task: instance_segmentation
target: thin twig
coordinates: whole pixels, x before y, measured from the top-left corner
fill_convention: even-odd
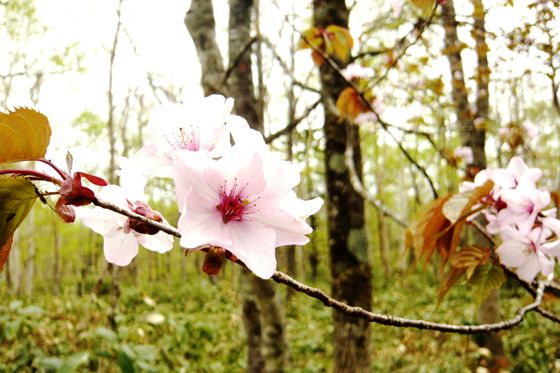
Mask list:
[[[305,35],[298,30],[286,19],[295,32],[299,34],[302,39],[307,43],[312,50],[321,55],[321,56],[336,73],[345,81],[346,85],[352,88],[358,95],[363,104],[366,105],[367,109],[375,115],[376,120],[389,135],[397,145],[399,149],[407,159],[408,161],[412,163],[417,170],[419,170],[426,179],[431,189],[434,199],[438,198],[438,194],[433,182],[427,172],[426,169],[419,164],[404,147],[400,141],[389,130],[389,124],[383,120],[378,112],[376,111],[371,102],[368,101],[361,90],[351,81],[346,78],[339,67],[334,60],[321,49],[311,43]]]
[[[355,316],[366,320],[370,322],[391,326],[400,327],[409,327],[426,330],[433,330],[442,332],[464,334],[475,334],[491,332],[510,329],[522,322],[525,314],[531,311],[536,311],[542,302],[545,286],[545,282],[539,282],[538,287],[535,291],[535,297],[534,302],[519,309],[516,316],[508,320],[496,323],[473,325],[458,325],[432,322],[423,320],[411,319],[370,312],[360,307],[351,306],[347,304],[330,297],[320,289],[311,287],[301,283],[282,272],[276,271],[271,278],[275,282],[283,284],[292,288],[297,291],[319,300],[326,306],[333,308],[348,315]],[[181,237],[181,233],[174,227],[154,221],[131,211],[124,209],[107,202],[95,199],[93,203],[98,206],[146,223],[151,225],[167,233],[179,238]],[[549,319],[555,321],[559,318],[547,311],[540,310],[540,314]],[[243,265],[243,263],[237,263]]]
[[[303,114],[289,123],[286,127],[270,135],[265,137],[265,143],[269,143],[281,136],[292,131],[303,119],[307,118],[312,111],[321,103],[321,99],[318,99],[313,105],[309,106]]]
[[[432,330],[449,333],[468,334],[478,334],[510,329],[522,322],[526,313],[536,310],[542,302],[544,286],[544,282],[539,283],[539,287],[534,302],[519,309],[515,317],[507,320],[495,323],[475,325],[456,325],[452,324],[436,323],[424,320],[410,319],[374,313],[359,307],[350,306],[329,296],[319,289],[308,286],[297,281],[285,274],[277,271],[273,274],[272,278],[275,282],[284,284],[297,291],[319,300],[326,306],[333,308],[345,314],[355,316],[366,320],[372,322],[384,325],[400,327],[409,327],[426,330]]]
[[[181,236],[180,232],[174,227],[163,223],[157,222],[144,216],[135,213],[129,210],[120,207],[108,202],[100,200],[96,198],[92,203],[97,206],[103,208],[107,209],[128,217],[134,219],[141,221],[159,229],[164,232],[174,236],[180,238]]]
[[[228,68],[225,73],[222,82],[222,86],[225,86],[234,68],[238,66],[239,62],[244,55],[251,47],[254,43],[258,41],[258,38],[255,36],[250,39],[243,48],[237,55],[235,59],[229,64]]]
[[[398,217],[385,206],[382,202],[378,200],[366,189],[358,176],[353,158],[354,156],[353,148],[350,144],[346,144],[345,157],[347,168],[349,169],[350,179],[353,188],[357,192],[367,201],[383,214],[383,215],[388,217],[404,228],[405,228],[409,225],[405,221]],[[350,139],[350,136],[347,137]]]

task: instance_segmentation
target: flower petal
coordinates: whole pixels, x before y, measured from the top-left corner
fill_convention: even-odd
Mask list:
[[[137,238],[139,243],[144,247],[152,251],[155,251],[160,253],[164,253],[172,249],[174,240],[172,236],[164,232],[161,231],[154,235],[141,234],[137,234]]]
[[[231,225],[231,229],[233,240],[231,247],[223,247],[230,251],[235,255],[256,275],[261,278],[266,279],[270,278],[276,269],[275,247],[276,235],[273,229],[264,226],[258,223],[238,222],[232,222],[227,225]]]
[[[106,260],[111,263],[121,266],[127,266],[138,253],[138,242],[133,234],[125,234],[121,229],[121,232],[112,236],[105,236],[104,245],[104,252]]]
[[[182,235],[180,241],[180,245],[185,248],[193,249],[200,246],[207,245],[219,246],[225,248],[231,246],[232,242],[231,234],[224,223],[221,220],[220,214],[217,210],[213,211],[192,213],[188,208],[188,202],[186,201],[181,214],[178,224],[178,228]]]

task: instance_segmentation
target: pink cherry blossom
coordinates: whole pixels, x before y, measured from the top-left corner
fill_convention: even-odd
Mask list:
[[[547,276],[554,272],[554,261],[545,254],[542,246],[551,233],[548,229],[544,229],[540,227],[535,228],[527,234],[511,226],[503,226],[500,232],[503,242],[495,251],[500,258],[500,262],[506,266],[514,269],[519,278],[527,282],[532,282],[535,277],[540,273]]]
[[[150,250],[162,253],[169,251],[173,245],[173,237],[166,233],[160,232],[149,234],[143,234],[131,229],[138,221],[132,221],[127,217],[109,210],[97,207],[91,208],[81,207],[76,209],[77,218],[92,230],[104,236],[104,253],[107,261],[120,266],[128,265],[137,254],[139,244]],[[159,217],[159,221],[165,222],[157,212],[153,212],[143,201],[137,200],[133,203],[128,200],[128,196],[123,189],[115,185],[110,185],[101,189],[96,195],[100,199],[113,204],[124,209],[128,209],[150,218]],[[142,230],[136,227],[137,230]]]
[[[344,68],[341,72],[344,77],[348,80],[351,80],[357,78],[369,78],[373,77],[374,73],[373,69],[365,67],[361,65],[355,63],[351,63]]]
[[[496,222],[498,226],[511,225],[516,225],[521,232],[528,233],[532,229],[538,215],[550,202],[550,193],[540,190],[538,190],[529,178],[522,178],[516,188],[503,191],[501,198],[508,206],[498,212]]]
[[[459,158],[463,160],[464,162],[468,164],[472,163],[474,158],[473,155],[472,148],[464,146],[459,146],[461,147],[458,147],[454,150],[453,155],[455,158]]]
[[[264,147],[254,144],[237,144],[231,148],[218,160],[186,152],[179,152],[174,154],[175,185],[181,214],[178,224],[178,228],[182,235],[180,242],[181,246],[190,249],[212,246],[224,248],[243,261],[248,268],[261,278],[270,278],[276,269],[275,247],[290,244],[303,244],[308,242],[307,234],[311,233],[312,229],[303,219],[317,211],[323,203],[319,198],[309,201],[303,201],[297,198],[292,190],[299,182],[299,170],[293,165],[279,159]]]
[[[230,114],[233,104],[233,99],[224,97],[220,95],[211,95],[199,101],[194,101],[187,104],[165,104],[155,110],[145,131],[150,135],[150,141],[130,158],[121,158],[119,163],[123,170],[134,172],[149,176],[166,177],[172,177],[172,154],[177,151],[204,152],[211,157],[219,157],[225,149],[230,148],[230,135],[227,123],[234,116]]]
[[[550,229],[554,233],[556,237],[554,240],[550,240],[542,245],[542,251],[548,255],[555,257],[560,261],[560,220],[552,216],[541,219],[542,225],[546,228]]]

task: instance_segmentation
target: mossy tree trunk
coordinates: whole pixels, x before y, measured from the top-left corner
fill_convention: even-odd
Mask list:
[[[324,122],[327,199],[328,223],[328,237],[332,278],[332,296],[351,305],[370,309],[372,293],[371,276],[367,235],[365,225],[364,199],[353,189],[344,155],[347,144],[353,147],[355,165],[361,175],[361,157],[359,133],[357,129],[351,129],[350,124],[340,121],[336,113],[329,109],[340,93],[346,86],[345,81],[325,62],[320,68],[320,76],[325,113]],[[368,322],[334,311],[334,372],[369,372],[371,367],[369,341],[370,337],[370,328]],[[333,24],[348,28],[349,13],[344,0],[314,0],[314,25],[319,28]]]

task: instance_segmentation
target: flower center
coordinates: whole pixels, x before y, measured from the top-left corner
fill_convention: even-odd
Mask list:
[[[228,193],[226,182],[224,182],[224,186],[220,188],[219,194],[220,202],[216,207],[216,208],[220,213],[222,217],[222,221],[226,224],[231,221],[242,221],[244,216],[249,212],[250,208],[255,206],[247,197],[242,194],[245,187],[238,189],[237,179],[235,180],[233,186]]]
[[[181,127],[178,132],[174,132],[172,141],[168,140],[168,141],[173,148],[177,150],[185,149],[191,151],[198,151],[200,148],[200,142],[199,127],[192,125],[188,127]]]

